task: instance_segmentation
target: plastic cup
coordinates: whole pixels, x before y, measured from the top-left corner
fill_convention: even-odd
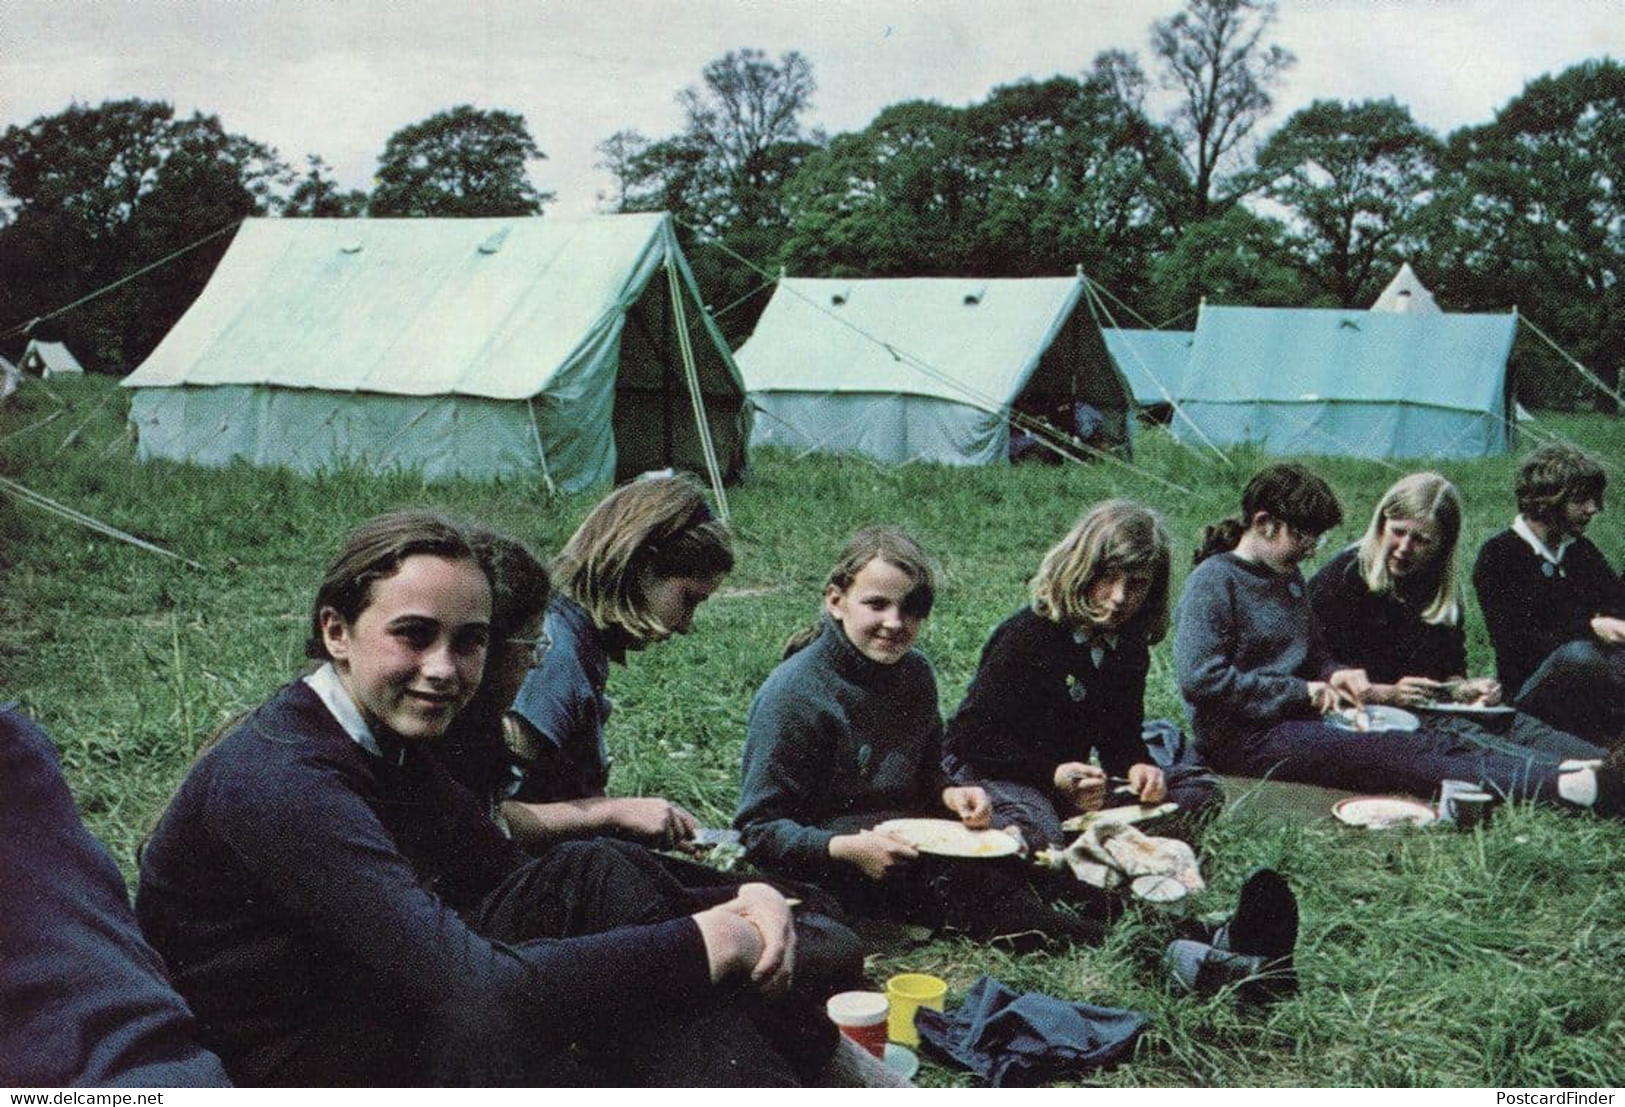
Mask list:
[[[946,982],[928,974],[906,973],[891,977],[886,984],[886,994],[890,1000],[889,1037],[894,1042],[912,1047],[919,1045],[919,1039],[915,1024],[915,1015],[919,1008],[924,1007],[939,1011],[943,1010],[947,987]]]
[[[863,991],[849,991],[834,995],[826,1001],[826,1013],[842,1033],[877,1058],[884,1058],[887,1037],[889,1004],[887,996],[879,992]]]

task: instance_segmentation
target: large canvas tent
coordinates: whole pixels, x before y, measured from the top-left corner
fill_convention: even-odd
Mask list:
[[[891,464],[922,460],[964,465],[992,464],[1007,458],[1011,410],[1046,415],[1069,403],[1088,403],[1105,417],[1104,442],[1127,451],[1133,406],[1126,382],[1112,361],[1085,295],[1085,279],[1073,278],[991,279],[782,279],[750,338],[735,354],[753,403],[757,406],[756,441],[806,450],[862,453]]]
[[[750,422],[740,379],[724,341],[703,308],[668,215],[642,214],[583,218],[246,220],[199,299],[140,367],[127,378],[140,456],[218,465],[236,458],[308,472],[350,462],[373,469],[414,468],[427,477],[535,475],[568,492],[667,465],[705,472],[710,452],[727,474],[743,467]]]
[[[1401,268],[1372,305],[1371,311],[1405,313],[1436,314],[1442,313],[1434,297],[1415,274],[1407,261]]]
[[[1201,307],[1188,369],[1175,397],[1182,416],[1172,424],[1177,439],[1223,445],[1251,442],[1274,454],[1312,453],[1370,458],[1473,458],[1506,452],[1511,399],[1506,368],[1516,326],[1516,315],[1398,313],[1338,310]]]

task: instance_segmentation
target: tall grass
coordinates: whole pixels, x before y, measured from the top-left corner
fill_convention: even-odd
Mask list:
[[[1625,1024],[1615,998],[1625,967],[1625,826],[1533,808],[1504,810],[1485,831],[1363,834],[1330,822],[1284,825],[1238,806],[1221,817],[1205,842],[1212,888],[1196,909],[1223,910],[1251,866],[1271,863],[1289,874],[1303,897],[1302,995],[1266,1011],[1239,1010],[1229,995],[1201,1001],[1168,990],[1156,962],[1172,926],[1167,915],[1133,909],[1103,949],[1015,959],[959,940],[880,949],[871,962],[876,975],[907,967],[945,975],[955,996],[985,971],[1021,989],[1145,1011],[1153,1018],[1132,1062],[1086,1081],[1111,1085],[1614,1085],[1625,1083]],[[0,474],[207,566],[203,572],[101,537],[1,496],[0,696],[18,698],[52,731],[86,820],[130,872],[134,848],[210,731],[299,671],[313,585],[341,535],[370,514],[407,504],[437,506],[503,526],[550,553],[567,537],[595,497],[552,497],[532,482],[426,484],[411,473],[304,477],[240,466],[217,470],[134,462],[123,424],[124,400],[109,380],[31,384],[0,415]],[[745,483],[731,492],[740,568],[700,614],[695,634],[636,656],[612,677],[614,790],[671,795],[715,825],[732,819],[746,707],[792,630],[816,616],[819,586],[842,541],[856,527],[879,520],[904,525],[942,560],[945,585],[920,645],[936,663],[945,713],[964,692],[989,628],[1019,605],[1042,552],[1093,502],[1128,495],[1160,507],[1176,540],[1180,581],[1200,526],[1232,512],[1261,455],[1234,450],[1227,465],[1147,431],[1135,460],[1150,476],[1107,464],[962,470],[758,452]],[[1514,457],[1438,464],[1466,497],[1466,551],[1508,522]],[[1309,458],[1338,491],[1349,515],[1330,543],[1352,541],[1395,472],[1381,464]],[[1541,434],[1561,433],[1610,462],[1625,455],[1621,423],[1596,416],[1542,419]],[[1147,713],[1181,718],[1166,643],[1155,652]],[[1593,537],[1617,563],[1625,549],[1625,519],[1610,511],[1593,523]],[[1490,673],[1493,660],[1471,600],[1469,654],[1474,672]],[[925,1083],[964,1083],[964,1077],[928,1065]]]

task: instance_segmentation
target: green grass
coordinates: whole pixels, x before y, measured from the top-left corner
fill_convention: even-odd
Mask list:
[[[1269,823],[1239,807],[1221,816],[1205,844],[1211,888],[1196,909],[1223,909],[1249,867],[1268,862],[1289,873],[1303,896],[1302,996],[1263,1013],[1238,1010],[1228,997],[1198,1001],[1167,991],[1155,962],[1170,928],[1166,916],[1132,911],[1103,950],[1016,959],[956,940],[876,953],[876,975],[906,968],[943,974],[955,999],[983,971],[1022,989],[1148,1012],[1152,1020],[1133,1061],[1087,1082],[1116,1086],[1234,1085],[1617,1086],[1625,1083],[1625,1020],[1614,1001],[1625,964],[1625,826],[1540,809],[1505,810],[1484,832],[1355,833],[1328,820],[1308,827]],[[240,466],[217,471],[135,462],[123,427],[124,395],[96,378],[42,388],[35,382],[0,413],[0,475],[206,565],[205,572],[123,545],[1,496],[0,696],[19,699],[53,733],[86,820],[125,867],[207,732],[299,671],[310,594],[325,562],[349,527],[376,512],[413,503],[444,507],[509,529],[551,553],[596,497],[551,498],[531,482],[426,484],[410,474],[302,478]],[[747,481],[730,491],[741,566],[699,616],[696,634],[638,656],[612,675],[614,790],[671,795],[716,825],[731,819],[746,706],[792,629],[814,617],[821,580],[842,541],[859,524],[881,521],[904,525],[941,558],[946,581],[921,645],[937,665],[945,712],[965,690],[986,632],[1019,604],[1041,554],[1088,505],[1113,494],[1143,498],[1167,514],[1182,578],[1200,526],[1231,512],[1260,456],[1236,450],[1229,466],[1183,450],[1158,431],[1142,435],[1137,463],[1157,479],[1109,465],[963,470],[757,453]],[[1508,521],[1514,457],[1438,465],[1465,493],[1467,552]],[[1350,516],[1328,546],[1353,539],[1395,471],[1378,464],[1327,459],[1311,462],[1338,489]],[[1541,434],[1562,433],[1612,464],[1625,453],[1625,425],[1599,416],[1543,417]],[[1147,713],[1181,718],[1166,643],[1156,651]],[[1593,523],[1593,537],[1617,563],[1625,547],[1625,520],[1614,510]],[[1492,658],[1473,607],[1468,644],[1474,672],[1490,672]],[[922,1083],[967,1083],[965,1076],[927,1065]]]

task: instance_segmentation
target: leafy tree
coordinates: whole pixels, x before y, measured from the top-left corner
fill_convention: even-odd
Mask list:
[[[521,115],[499,110],[480,110],[464,104],[403,128],[390,137],[380,158],[377,183],[370,200],[369,213],[376,216],[453,217],[537,215],[555,194],[536,190],[527,177],[527,162],[544,158]]]
[[[1242,189],[1220,189],[1217,177],[1221,166],[1273,107],[1271,91],[1297,59],[1285,48],[1263,41],[1278,13],[1275,0],[1187,0],[1185,10],[1152,25],[1152,48],[1160,64],[1162,86],[1178,92],[1182,99],[1170,118],[1192,181],[1190,210],[1194,219],[1204,219],[1236,199]]]
[[[1467,309],[1504,310],[1514,304],[1617,392],[1620,386],[1620,350],[1625,349],[1625,307],[1620,288],[1625,275],[1625,212],[1620,193],[1621,166],[1625,164],[1625,64],[1600,58],[1533,81],[1488,124],[1463,129],[1450,136],[1440,171],[1441,192],[1428,212],[1429,245],[1442,297]],[[1567,406],[1597,403],[1610,411],[1618,408],[1541,343],[1528,347],[1521,388],[1526,402]]]
[[[1252,212],[1238,204],[1219,217],[1186,225],[1172,249],[1156,258],[1151,265],[1152,294],[1146,299],[1151,321],[1161,326],[1194,327],[1194,312],[1203,299],[1219,304],[1258,306],[1304,306],[1306,298],[1300,277],[1284,247],[1285,227],[1278,221]]]
[[[14,326],[102,290],[146,265],[183,250],[175,259],[42,325],[36,336],[68,341],[88,366],[123,369],[143,359],[201,289],[230,240],[224,235],[190,250],[200,240],[250,214],[263,213],[287,178],[287,169],[270,147],[225,131],[217,117],[200,114],[178,120],[169,104],[132,99],[91,106],[78,104],[0,134],[0,192],[12,215],[0,235],[0,326]]]
[[[1286,244],[1304,274],[1340,307],[1364,306],[1378,291],[1376,283],[1399,257],[1396,251],[1431,195],[1432,181],[1443,143],[1416,122],[1408,110],[1391,100],[1349,104],[1320,100],[1294,114],[1261,148],[1257,167],[1266,195],[1293,215]]]
[[[365,213],[368,200],[366,193],[356,190],[343,190],[331,175],[331,167],[319,155],[308,155],[306,172],[279,205],[281,215],[286,217],[337,218],[360,216]]]

